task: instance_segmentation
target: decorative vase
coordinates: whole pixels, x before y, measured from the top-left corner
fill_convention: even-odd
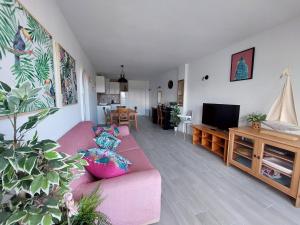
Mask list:
[[[261,127],[261,123],[259,122],[252,122],[252,128],[255,129],[260,129]]]

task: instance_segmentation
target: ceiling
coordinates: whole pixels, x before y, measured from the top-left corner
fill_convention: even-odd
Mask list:
[[[233,43],[297,17],[300,16],[300,0],[294,0],[164,0],[56,0],[60,7],[83,49],[97,71],[109,74],[119,74],[121,64],[125,65],[126,77],[132,79],[148,79],[152,76],[158,75],[179,65],[226,47]]]

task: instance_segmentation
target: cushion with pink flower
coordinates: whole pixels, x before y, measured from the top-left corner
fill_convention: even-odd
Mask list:
[[[103,132],[104,132],[111,133],[109,134],[116,136],[114,137],[118,137],[120,132],[119,131],[118,127],[116,126],[118,125],[113,124],[112,125],[106,126],[94,126],[93,129],[95,133],[95,136],[98,137]]]
[[[95,177],[101,179],[106,178],[110,178],[118,176],[125,174],[128,170],[128,166],[132,163],[124,157],[115,152],[105,149],[97,148],[93,148],[86,151],[79,151],[84,154],[84,159],[88,162],[89,166],[86,166],[86,170],[90,173]]]

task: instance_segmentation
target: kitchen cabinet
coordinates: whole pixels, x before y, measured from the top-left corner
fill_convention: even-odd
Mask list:
[[[296,200],[296,207],[300,207],[300,188],[299,184],[300,174],[300,140],[293,141],[262,133],[264,129],[256,130],[247,127],[243,128],[234,128],[230,129],[229,139],[228,160],[228,165],[231,164],[259,179],[271,186],[290,196]]]
[[[96,76],[96,92],[99,93],[105,93],[105,77],[103,76]]]
[[[109,86],[110,86],[109,94],[120,94],[120,83],[118,82],[110,82]]]

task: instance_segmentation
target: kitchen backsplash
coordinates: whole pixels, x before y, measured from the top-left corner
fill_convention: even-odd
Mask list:
[[[111,94],[97,93],[97,100],[98,104],[101,103],[105,103],[110,104],[114,103],[115,104],[119,104],[120,102],[120,94]]]

